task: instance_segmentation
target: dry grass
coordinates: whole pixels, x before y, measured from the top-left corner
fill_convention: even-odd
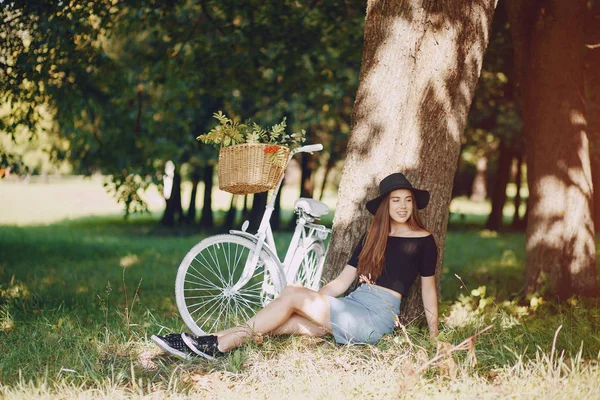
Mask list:
[[[267,340],[263,346],[245,349],[239,372],[230,372],[232,357],[214,362],[180,363],[166,380],[160,381],[119,376],[109,376],[92,386],[70,383],[67,370],[60,379],[45,378],[38,382],[22,382],[10,387],[0,387],[0,395],[13,399],[45,399],[66,398],[70,399],[173,398],[237,399],[241,398],[278,399],[330,399],[351,398],[386,399],[405,398],[434,399],[600,399],[600,359],[586,360],[579,355],[567,359],[557,352],[546,354],[538,352],[536,358],[526,361],[517,355],[515,364],[494,370],[478,371],[465,362],[456,361],[456,377],[451,377],[444,368],[434,365],[420,376],[415,376],[415,372],[428,358],[423,353],[412,349],[406,342],[390,336],[385,338],[381,346],[333,346],[329,341],[309,338],[295,338],[284,340]],[[147,368],[157,369],[164,363],[178,363],[173,359],[160,355],[148,343],[141,345],[139,355],[152,355],[144,361]]]

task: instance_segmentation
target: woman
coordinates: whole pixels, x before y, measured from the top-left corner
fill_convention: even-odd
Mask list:
[[[435,338],[438,333],[438,311],[435,272],[437,257],[437,247],[433,236],[423,227],[417,210],[427,207],[430,196],[428,191],[414,188],[402,173],[394,173],[381,180],[379,196],[366,204],[366,208],[374,217],[366,234],[361,238],[347,264],[338,277],[326,285],[317,292],[300,286],[288,285],[277,298],[261,310],[244,325],[236,327],[207,336],[196,337],[186,334],[172,334],[164,337],[153,335],[152,340],[163,350],[185,359],[200,356],[211,359],[245,343],[255,334],[300,334],[320,337],[332,333],[336,343],[375,343],[385,334],[393,331],[402,298],[406,296],[417,275],[421,275],[422,295],[430,336]],[[358,276],[363,283],[347,297],[336,298],[347,290]]]

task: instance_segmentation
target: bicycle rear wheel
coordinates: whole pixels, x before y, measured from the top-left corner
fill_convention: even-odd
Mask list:
[[[233,327],[244,323],[284,288],[285,280],[277,263],[266,251],[262,250],[255,268],[243,274],[246,262],[256,246],[251,240],[233,235],[217,235],[203,240],[192,248],[183,259],[178,270],[175,287],[176,300],[179,311],[187,327],[196,335],[204,335]],[[246,282],[241,287],[237,288],[242,280]]]
[[[323,243],[319,241],[314,241],[307,248],[302,259],[301,259],[294,275],[294,283],[304,286],[313,290],[318,290],[320,286],[320,281],[322,274],[325,257],[325,249]],[[303,251],[301,248],[296,251]]]

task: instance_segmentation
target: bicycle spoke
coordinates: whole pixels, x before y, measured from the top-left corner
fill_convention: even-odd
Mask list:
[[[263,285],[263,281],[261,280],[262,281],[258,281],[253,284],[249,286],[245,286],[244,289],[249,291],[254,290]]]
[[[190,276],[199,280],[197,283],[200,284],[204,284],[208,286],[209,287],[215,288],[215,289],[220,287],[217,283],[213,282],[202,276],[200,276],[189,273]],[[191,284],[194,281],[190,281]]]
[[[220,280],[223,285],[226,285],[226,282],[222,276],[219,270],[218,262],[215,262],[215,268],[207,267],[207,268],[216,278]],[[202,257],[205,261],[207,265],[210,265],[209,261],[208,261],[204,255],[202,253]],[[210,248],[208,248],[207,251],[213,260],[214,262],[214,259],[210,251]],[[216,270],[217,272],[214,271]],[[216,273],[218,272],[219,274]]]
[[[231,285],[232,283],[232,279],[231,260],[231,246],[227,246],[227,256],[225,261],[227,266],[227,273],[230,280],[229,284]]]
[[[221,281],[227,285],[228,283],[226,279],[224,277],[222,273],[221,269],[217,260],[219,259],[217,252],[217,246],[212,246],[212,254],[209,249],[209,254],[215,263],[216,269],[216,270],[219,274]],[[214,258],[213,256],[214,253]]]
[[[244,306],[239,305],[234,309],[236,313],[236,316],[241,315],[242,315],[241,318],[236,318],[237,321],[243,320],[243,322],[247,322],[251,317],[250,316],[243,307]]]
[[[259,302],[251,302],[246,298],[245,297],[240,295],[240,301],[241,301],[249,307],[247,308],[253,309],[256,307],[260,308],[263,305]],[[252,306],[253,304],[254,306],[254,307]]]
[[[234,270],[237,270],[239,262],[242,259],[246,249],[244,248],[240,253],[238,257],[237,253],[238,255],[238,248],[236,245],[236,258],[234,266]],[[246,259],[246,261],[250,258],[251,252],[252,251],[248,250],[248,256]]]
[[[219,301],[219,296],[214,296],[214,298],[212,300],[199,302],[192,304],[189,305],[188,308],[191,308],[196,306],[199,305],[191,314],[195,314],[197,311],[203,309],[203,307],[207,305],[208,304]]]
[[[206,267],[206,270],[212,274],[222,285],[223,286],[227,285],[226,284],[222,277],[221,277],[210,267]],[[214,282],[212,282],[205,278],[207,282],[209,282],[215,285],[217,284]],[[202,274],[198,272],[199,276],[200,275]],[[194,267],[193,269],[196,271],[197,271]]]
[[[210,280],[201,274],[199,272],[198,274],[188,273],[189,276],[194,278],[197,279],[198,279],[198,283],[202,283],[204,284],[211,285],[214,287],[218,287],[217,282],[214,282]]]
[[[265,261],[264,252],[256,254],[256,264],[249,266],[256,244],[247,239],[231,235],[224,235],[206,239],[206,244],[201,243],[194,247],[194,253],[186,257],[178,272],[176,288],[177,304],[186,324],[196,334],[209,333],[230,328],[248,320],[281,290],[277,267],[268,257]],[[229,292],[237,284],[241,285],[236,292]]]
[[[211,298],[219,297],[221,295],[217,292],[211,292],[203,291],[198,294],[199,293],[189,293],[192,295],[186,295],[186,300],[202,298],[212,299]]]
[[[210,311],[214,312],[215,311],[220,309],[220,307],[219,307],[222,303],[221,299],[219,298],[215,298],[214,303],[211,307],[206,310],[201,316],[196,319],[196,323],[197,322],[203,319],[206,314]],[[212,314],[213,313],[209,314],[212,315]]]

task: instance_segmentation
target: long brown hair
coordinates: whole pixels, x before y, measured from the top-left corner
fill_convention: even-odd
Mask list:
[[[390,192],[382,200],[372,221],[369,227],[362,250],[359,256],[358,268],[357,272],[359,276],[363,275],[368,278],[371,282],[375,282],[381,274],[385,263],[385,252],[387,240],[391,230],[389,207]],[[413,207],[412,213],[407,223],[412,230],[425,230],[424,226],[419,216],[415,196],[411,190],[411,196]]]

